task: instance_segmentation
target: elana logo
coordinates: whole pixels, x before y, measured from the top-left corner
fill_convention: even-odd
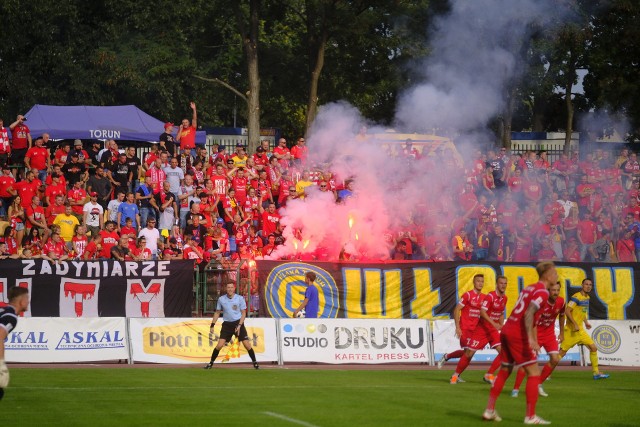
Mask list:
[[[285,263],[274,268],[267,277],[265,289],[265,299],[269,313],[275,318],[291,318],[294,310],[303,302],[306,288],[305,274],[310,271],[316,273],[317,277],[314,284],[318,289],[319,303],[318,318],[337,318],[339,306],[339,298],[337,284],[329,272],[315,265],[293,262],[295,263]]]
[[[602,325],[595,328],[592,333],[592,337],[599,351],[605,354],[611,354],[616,352],[621,347],[621,338],[619,332],[614,327],[607,325]]]

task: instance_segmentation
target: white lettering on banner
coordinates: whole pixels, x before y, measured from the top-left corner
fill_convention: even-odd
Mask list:
[[[62,276],[69,275],[80,278],[95,278],[111,276],[128,277],[168,277],[170,274],[169,269],[169,261],[117,262],[119,261],[93,261],[85,262],[73,261],[69,263],[65,261],[59,263],[55,263],[55,268],[48,260],[43,260],[38,269],[35,260],[22,260],[22,273],[24,276],[47,275],[54,275]]]
[[[90,129],[89,131],[92,139],[121,139],[121,132],[116,130],[102,129]]]
[[[367,363],[426,362],[430,360],[428,346],[429,329],[427,321],[399,319],[395,320],[379,319],[281,319],[282,358],[286,362],[316,362],[337,364],[354,362]],[[395,326],[388,326],[390,321]]]
[[[5,359],[10,362],[35,363],[59,363],[101,361],[124,359],[129,359],[128,343],[125,318],[91,318],[87,319],[65,318],[24,318],[19,320],[17,328],[9,334],[5,343]]]

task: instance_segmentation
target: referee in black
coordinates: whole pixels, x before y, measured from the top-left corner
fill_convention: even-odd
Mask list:
[[[213,329],[222,312],[223,322],[219,340],[213,352],[209,363],[203,369],[211,369],[213,364],[219,353],[226,343],[231,340],[234,335],[242,342],[253,363],[254,369],[259,369],[254,350],[252,348],[244,323],[247,308],[245,300],[243,297],[235,293],[236,288],[234,283],[228,283],[226,286],[226,294],[221,296],[218,300],[215,312],[213,316],[210,328]]]
[[[27,288],[14,286],[8,292],[9,305],[0,308],[0,401],[4,395],[4,390],[9,384],[9,371],[5,362],[5,340],[10,332],[16,327],[18,320],[18,316],[27,310],[29,305],[29,297]]]

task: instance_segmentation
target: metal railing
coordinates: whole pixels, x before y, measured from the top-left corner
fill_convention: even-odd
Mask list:
[[[236,285],[236,293],[240,295],[244,298],[248,308],[247,313],[247,317],[253,313],[251,302],[252,281],[256,281],[256,271],[250,260],[211,260],[198,275],[194,285],[196,302],[195,301],[194,313],[206,315],[215,313],[218,298],[226,293],[226,284],[233,283]]]

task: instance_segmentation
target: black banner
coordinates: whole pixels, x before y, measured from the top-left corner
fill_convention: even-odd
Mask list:
[[[30,288],[31,300],[28,316],[39,317],[187,317],[191,316],[193,297],[193,262],[188,260],[182,261],[126,261],[122,262],[111,260],[89,261],[70,261],[54,263],[43,260],[1,260],[0,265],[0,304],[7,302],[7,290],[15,285]]]
[[[304,299],[305,284],[304,275],[308,270],[317,274],[316,284],[319,290],[320,305],[319,316],[327,318],[398,318],[449,319],[460,295],[472,288],[472,277],[481,272],[485,277],[484,294],[494,290],[497,275],[505,275],[508,281],[507,294],[508,298],[507,313],[513,308],[522,289],[538,280],[535,264],[489,263],[480,264],[447,262],[439,263],[415,262],[360,263],[345,263],[257,261],[260,287],[260,312],[261,316],[281,318],[290,316]],[[640,282],[640,273],[634,270],[634,264],[607,264],[575,263],[571,264],[557,264],[562,296],[566,299],[580,290],[581,281],[588,276],[594,281],[594,288],[591,295],[590,318],[610,320],[640,319],[640,301],[635,296],[635,282]]]

